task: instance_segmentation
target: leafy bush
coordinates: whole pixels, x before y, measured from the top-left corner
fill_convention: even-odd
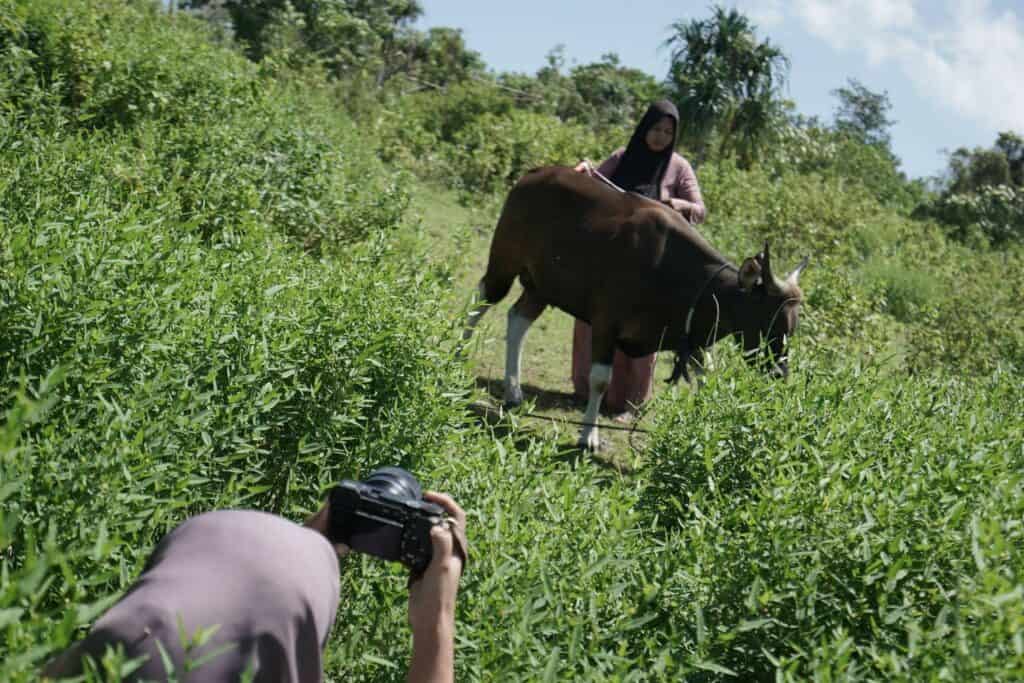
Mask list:
[[[981,254],[965,249],[972,256],[957,255],[965,261],[965,267],[943,275],[942,296],[924,311],[917,324],[908,330],[909,366],[919,372],[927,372],[938,362],[960,374],[985,375],[998,368],[1020,372],[1024,367],[1024,330],[1018,323],[1020,315],[1018,306],[1024,295],[1024,260],[1019,249]]]
[[[461,425],[462,374],[436,342],[451,331],[438,311],[438,283],[418,261],[392,257],[388,238],[403,219],[407,200],[395,173],[384,169],[350,122],[332,112],[328,99],[259,80],[244,60],[222,50],[204,63],[200,49],[189,71],[171,68],[202,35],[191,22],[171,22],[146,3],[87,3],[5,3],[0,6],[4,67],[0,74],[0,404],[8,423],[0,434],[0,679],[27,680],[43,658],[78,635],[139,570],[155,539],[189,514],[218,507],[248,506],[289,513],[310,509],[327,483],[386,461],[414,466]],[[148,106],[146,85],[176,93],[166,106]],[[302,254],[300,247],[323,246],[323,261]],[[107,79],[103,56],[117,59]],[[193,100],[177,88],[198,89]]]
[[[1001,245],[1011,242],[1024,243],[1024,190],[1006,185],[985,186],[972,193],[952,194],[939,198],[930,204],[922,204],[917,215],[932,217],[946,225],[949,233],[953,238],[968,244],[984,244]]]
[[[383,159],[402,164],[425,177],[439,177],[445,184],[476,197],[504,194],[522,174],[534,167],[547,164],[573,164],[585,157],[601,159],[622,143],[618,134],[605,133],[600,136],[577,124],[563,122],[553,115],[516,108],[513,98],[490,83],[474,82],[450,86],[442,93],[421,93],[401,99],[393,110],[386,110],[376,122],[378,148]]]
[[[880,261],[876,260],[868,263],[865,267],[865,277],[875,286],[879,287],[883,292],[885,310],[898,320],[905,322],[911,322],[923,311],[938,301],[940,297],[939,284],[931,274],[899,263]]]
[[[587,156],[600,158],[611,151],[603,152],[594,136],[580,126],[565,124],[552,116],[519,111],[514,111],[502,117],[491,114],[482,116],[460,132],[456,138],[452,163],[460,188],[475,194],[487,194],[506,190],[527,171],[538,166],[553,164],[572,165]]]
[[[447,333],[442,318],[424,302],[438,299],[414,269],[383,262],[372,243],[350,255],[354,267],[344,270],[303,257],[287,244],[258,231],[207,246],[198,237],[161,222],[155,213],[115,218],[91,218],[86,207],[64,220],[6,231],[12,259],[4,265],[0,303],[0,374],[5,406],[21,385],[38,386],[57,368],[64,378],[51,389],[56,400],[43,419],[26,429],[5,455],[6,481],[20,482],[3,503],[6,513],[19,520],[4,562],[12,570],[24,570],[38,533],[54,528],[58,545],[71,548],[91,543],[93,529],[80,525],[83,519],[101,519],[112,547],[62,560],[70,578],[31,599],[18,592],[9,605],[31,623],[52,613],[68,600],[75,605],[117,589],[125,577],[113,569],[121,562],[136,571],[154,540],[188,513],[240,504],[280,512],[305,505],[330,481],[363,472],[383,459],[412,466],[449,427],[458,393],[440,381],[455,372],[448,358],[427,340]],[[3,642],[8,653],[31,651],[31,632],[14,625]],[[93,614],[79,610],[62,637]]]
[[[11,221],[32,221],[62,216],[63,207],[80,197],[105,198],[104,206],[116,212],[121,206],[159,202],[166,217],[183,222],[205,236],[243,230],[254,221],[268,221],[309,248],[335,247],[365,238],[375,229],[392,229],[400,222],[408,201],[394,174],[383,170],[373,151],[357,143],[361,133],[353,125],[335,120],[329,98],[261,80],[247,60],[209,44],[197,23],[175,20],[173,32],[163,30],[168,20],[149,3],[135,2],[95,9],[85,0],[77,0],[69,6],[46,3],[2,6],[11,37],[1,49],[12,58],[14,77],[0,80],[6,115],[0,118],[0,134],[8,141],[0,215]],[[64,164],[49,163],[53,154],[69,155]],[[165,106],[146,98],[167,98]]]
[[[910,383],[871,370],[832,370],[805,364],[798,371],[808,379],[785,387],[733,371],[715,375],[703,391],[676,402],[661,421],[651,451],[651,479],[643,505],[663,529],[664,542],[674,549],[661,573],[657,613],[678,635],[676,658],[692,656],[710,664],[709,669],[746,679],[927,678],[1014,677],[1021,674],[1021,657],[1011,635],[1024,626],[1024,604],[1019,598],[1019,576],[1024,564],[1020,495],[1024,480],[1018,456],[1024,443],[1018,417],[1023,408],[1015,377],[999,373],[975,385],[927,376]]]
[[[919,184],[909,182],[897,168],[898,161],[886,149],[861,142],[846,135],[817,126],[788,126],[780,128],[778,142],[769,149],[763,165],[777,175],[796,174],[819,174],[824,177],[837,180],[851,193],[865,193],[882,205],[905,211],[912,210],[923,198],[923,191]]]
[[[258,82],[253,78],[254,70],[244,59],[212,45],[203,26],[184,19],[174,32],[165,30],[166,18],[160,15],[157,4],[143,0],[132,0],[99,8],[91,0],[41,0],[30,2],[7,0],[0,5],[5,30],[0,35],[0,50],[18,55],[23,68],[31,69],[35,83],[42,89],[54,92],[70,114],[69,123],[90,128],[130,125],[144,119],[157,117],[176,125],[199,119],[213,119],[229,111],[252,104],[258,96]],[[12,104],[26,110],[32,103],[21,89],[13,91]]]

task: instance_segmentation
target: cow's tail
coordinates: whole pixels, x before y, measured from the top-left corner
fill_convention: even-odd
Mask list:
[[[676,384],[681,377],[688,383],[692,382],[688,371],[688,366],[690,358],[690,353],[677,351],[674,358],[673,367],[670,377],[666,381],[667,384]]]

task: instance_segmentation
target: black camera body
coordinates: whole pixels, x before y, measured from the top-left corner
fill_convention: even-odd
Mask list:
[[[375,471],[364,481],[344,480],[332,489],[329,498],[329,524],[328,537],[332,543],[342,543],[354,550],[392,561],[399,561],[411,569],[414,574],[419,574],[429,565],[432,555],[430,532],[433,527],[444,522],[444,511],[441,506],[422,499],[422,492],[418,481],[408,471],[395,467],[386,467]]]

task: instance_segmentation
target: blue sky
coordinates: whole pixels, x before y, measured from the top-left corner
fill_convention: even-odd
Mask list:
[[[959,147],[991,146],[1000,130],[1014,130],[1024,135],[1024,2],[1017,0],[736,0],[721,3],[745,11],[758,26],[758,36],[779,45],[792,60],[787,95],[802,113],[831,121],[837,100],[829,93],[854,77],[875,92],[887,91],[893,106],[893,148],[910,177],[933,176],[946,166],[944,151]],[[532,73],[545,64],[545,56],[556,44],[563,44],[569,65],[597,61],[606,52],[617,52],[623,63],[661,78],[667,73],[668,53],[658,47],[668,35],[667,27],[676,20],[707,17],[711,3],[659,0],[420,0],[425,12],[417,27],[450,26],[462,29],[469,47],[480,52],[490,69]]]

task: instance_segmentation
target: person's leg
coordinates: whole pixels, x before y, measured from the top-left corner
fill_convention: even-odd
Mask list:
[[[656,353],[639,358],[631,358],[620,352],[616,352],[612,376],[604,401],[605,411],[620,421],[628,421],[632,416],[632,411],[649,399],[652,392],[653,379],[656,362]]]
[[[589,377],[591,368],[592,348],[592,329],[589,324],[577,319],[574,324],[571,363],[571,378],[575,396],[579,399],[584,401],[588,399],[590,391],[590,381]]]
[[[630,359],[631,381],[626,394],[626,402],[637,408],[651,397],[657,357],[654,353],[640,358]]]

